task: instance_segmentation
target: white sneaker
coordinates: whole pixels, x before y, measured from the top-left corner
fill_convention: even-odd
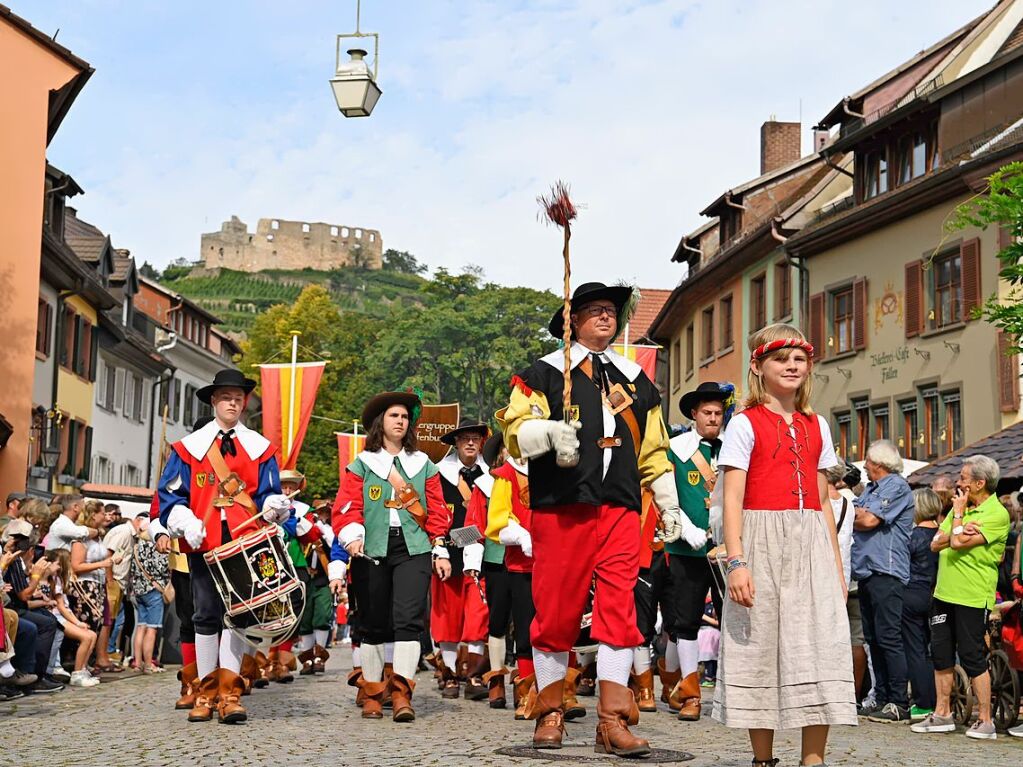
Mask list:
[[[92,687],[100,684],[100,680],[92,676],[85,670],[80,671],[76,671],[70,674],[70,686],[81,687]]]
[[[1007,732],[1010,736],[1021,738],[1023,738],[1023,723],[1015,727],[1008,729]]]
[[[912,724],[910,728],[913,733],[941,733],[954,732],[956,728],[954,720],[950,717],[943,717],[933,713],[919,722]]]
[[[992,722],[983,722],[978,720],[966,733],[967,737],[975,739],[989,739],[993,740],[997,738],[996,728]]]
[[[62,683],[70,682],[71,676],[63,667],[58,666],[50,674],[55,680]]]

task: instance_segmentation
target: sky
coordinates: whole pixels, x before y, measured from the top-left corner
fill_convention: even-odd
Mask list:
[[[627,281],[648,288],[673,288],[683,273],[670,259],[681,236],[705,222],[698,212],[726,190],[759,175],[759,128],[769,118],[803,123],[803,150],[810,151],[812,126],[843,98],[993,6],[995,0],[529,0],[363,0],[361,30],[380,33],[379,85],[384,92],[371,118],[345,119],[338,111],[328,84],[334,69],[335,35],[355,29],[355,0],[329,1],[3,0],[18,13],[96,68],[49,148],[49,161],[74,177],[86,192],[72,201],[80,216],[110,234],[115,245],[160,268],[177,258],[198,259],[201,236],[236,214],[253,229],[261,217],[380,229],[384,247],[409,251],[429,266],[459,271],[468,263],[482,267],[488,281],[560,290],[561,234],[538,222],[536,197],[562,178],[581,207],[572,236],[573,281]]]

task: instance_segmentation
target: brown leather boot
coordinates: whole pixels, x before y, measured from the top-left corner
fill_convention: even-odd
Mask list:
[[[502,709],[506,708],[506,704],[505,677],[509,672],[507,668],[502,667],[496,670],[492,670],[483,675],[483,681],[488,687],[488,699],[490,708],[498,709]]]
[[[630,687],[636,699],[638,708],[640,712],[656,712],[657,709],[653,686],[653,673],[652,669],[648,669],[640,675],[630,674]]]
[[[535,686],[535,675],[532,674],[526,677],[516,677],[513,681],[513,702],[515,706],[514,718],[517,720],[523,720],[527,719],[527,703],[531,694],[535,697],[536,693]]]
[[[591,697],[596,694],[596,661],[584,665],[580,670],[580,676],[577,685],[577,695]]]
[[[387,683],[383,682],[369,682],[364,679],[360,679],[360,688],[364,695],[364,699],[361,716],[365,719],[382,719],[383,715],[382,710],[382,705],[385,694],[387,690]]]
[[[390,681],[390,698],[393,711],[392,716],[393,722],[411,722],[415,720],[415,713],[411,704],[411,700],[416,681],[407,679],[399,674],[392,674]]]
[[[677,718],[684,721],[698,721],[701,717],[701,710],[702,698],[698,672],[693,672],[682,679],[676,687],[676,695],[681,703]]]
[[[293,672],[298,670],[298,664],[296,656],[291,652],[287,650],[280,650],[280,661],[288,670]]]
[[[648,741],[636,737],[629,731],[628,726],[638,724],[639,712],[634,695],[629,688],[613,682],[601,680],[597,683],[599,687],[599,698],[597,706],[598,720],[594,752],[601,754],[611,754],[624,757],[636,757],[649,755],[651,750]]]
[[[565,730],[563,706],[564,688],[564,680],[559,680],[548,685],[538,693],[530,692],[526,699],[526,717],[536,721],[533,739],[533,747],[539,749],[561,749]]]
[[[325,648],[319,645],[315,645],[312,649],[314,655],[312,668],[314,674],[325,673],[325,664],[328,659],[329,661],[330,654]]]
[[[457,699],[460,694],[460,684],[453,671],[445,666],[441,666],[442,673],[441,688],[441,697],[447,699]]]
[[[385,663],[383,673],[383,682],[389,687],[391,678],[394,674],[393,669],[393,663]],[[382,705],[384,709],[391,709],[392,705],[391,696],[385,693]]]
[[[177,678],[181,683],[181,696],[177,701],[175,705],[175,710],[182,710],[191,709],[195,706],[195,701],[199,688],[199,680],[197,676],[197,664],[193,662],[181,668],[177,674]]]
[[[216,705],[219,688],[219,681],[218,670],[215,670],[199,681],[194,705],[188,716],[188,722],[207,722],[211,720],[213,711]]]
[[[255,660],[258,672],[258,678],[253,681],[254,688],[266,688],[269,684],[269,677],[270,665],[268,657],[258,650],[255,656]]]
[[[578,679],[580,675],[580,670],[573,668],[568,668],[566,674],[564,685],[564,691],[563,708],[565,720],[572,720],[586,716],[586,710],[576,697],[576,687]]]
[[[251,655],[247,654],[243,654],[239,673],[244,682],[244,688],[243,695],[250,695],[251,691],[259,677],[259,670],[255,658]]]
[[[301,675],[312,675],[314,672],[313,668],[314,654],[313,649],[311,648],[298,655],[298,660],[301,665],[299,673]]]
[[[488,688],[483,678],[483,670],[489,665],[487,660],[481,654],[470,653],[468,656],[468,667],[469,671],[465,687],[464,695],[467,700],[477,701],[487,699],[488,695]]]
[[[219,723],[231,724],[243,722],[247,720],[247,713],[245,709],[240,703],[240,698],[243,692],[244,684],[241,676],[227,669],[220,668],[218,672],[218,693],[217,711]]]
[[[456,665],[454,670],[457,678],[460,682],[468,679],[470,670],[468,656],[468,649],[466,645],[459,645],[457,650],[456,659]]]
[[[355,702],[357,706],[361,707],[363,704],[365,699],[365,695],[360,683],[362,676],[362,672],[361,667],[356,667],[347,675],[347,684],[357,688],[357,692]]]
[[[678,711],[681,706],[681,703],[676,696],[671,696],[681,677],[681,672],[678,670],[671,672],[666,671],[663,657],[658,660],[658,674],[662,683],[661,696],[661,700],[669,705],[673,711]]]
[[[268,660],[269,664],[269,668],[268,677],[270,681],[281,683],[289,683],[293,681],[293,676],[284,663],[284,659],[285,652],[275,649],[271,649]],[[291,656],[291,653],[286,654]]]

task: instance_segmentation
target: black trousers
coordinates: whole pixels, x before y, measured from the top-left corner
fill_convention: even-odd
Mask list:
[[[179,641],[185,643],[195,643],[195,631],[193,622],[194,606],[192,595],[190,574],[175,570],[171,570],[171,582],[175,591],[175,597],[174,601],[175,611],[179,621]]]
[[[667,557],[671,577],[667,596],[665,601],[671,605],[670,612],[665,615],[665,624],[668,635],[672,641],[683,640],[697,640],[699,630],[702,625],[707,595],[709,590],[716,613],[720,617],[722,613],[722,597],[720,589],[711,569],[712,565],[705,556],[690,556],[670,553]]]
[[[902,622],[902,635],[907,665],[907,672],[916,706],[926,709],[933,709],[936,704],[936,693],[930,645],[930,630],[929,625],[931,601],[931,592],[925,588],[906,588],[904,592]]]
[[[532,652],[529,635],[531,624],[535,615],[535,607],[532,595],[532,574],[527,572],[510,572],[504,566],[484,563],[484,570],[489,611],[489,635],[496,637],[505,637],[511,627],[513,633],[516,658],[532,659]]]
[[[655,640],[657,613],[660,606],[663,626],[669,626],[673,621],[674,607],[667,599],[670,589],[671,574],[664,551],[654,551],[652,555],[650,568],[640,568],[634,589],[637,623],[637,628],[643,636],[645,644],[650,644]]]
[[[25,621],[34,625],[37,632],[34,648],[35,654],[34,672],[41,679],[46,672],[55,635],[59,625],[55,617],[48,611],[41,609],[17,610],[20,621]]]
[[[431,557],[430,552],[410,556],[400,528],[390,528],[387,555],[379,560],[379,565],[374,565],[365,557],[355,557],[351,562],[353,586],[356,590],[362,642],[375,645],[395,641],[419,641],[424,628],[431,573]]]
[[[35,624],[19,615],[16,637],[14,641],[14,657],[12,663],[17,670],[26,673],[35,673],[37,661],[37,647],[38,631]],[[47,660],[50,654],[47,650]]]
[[[202,553],[189,553],[187,556],[193,605],[193,625],[194,633],[206,635],[218,634],[222,629],[226,610],[222,599],[217,589],[211,572]],[[230,528],[226,520],[221,520],[222,544],[232,540]]]
[[[892,703],[904,708],[908,707],[906,654],[902,633],[904,585],[898,578],[885,574],[874,574],[860,581],[858,590],[860,602],[864,637],[870,648],[875,680],[875,701],[880,705]]]

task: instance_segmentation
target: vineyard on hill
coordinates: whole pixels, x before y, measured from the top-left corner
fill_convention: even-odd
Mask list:
[[[341,309],[379,317],[386,316],[392,305],[418,306],[423,303],[420,292],[428,281],[419,275],[387,270],[349,269],[324,272],[310,269],[298,270],[271,270],[253,273],[221,269],[210,271],[199,269],[189,271],[175,270],[173,278],[161,280],[165,286],[180,293],[221,318],[225,331],[247,333],[257,315],[278,304],[293,304],[307,285],[319,285],[327,290],[335,304]]]

